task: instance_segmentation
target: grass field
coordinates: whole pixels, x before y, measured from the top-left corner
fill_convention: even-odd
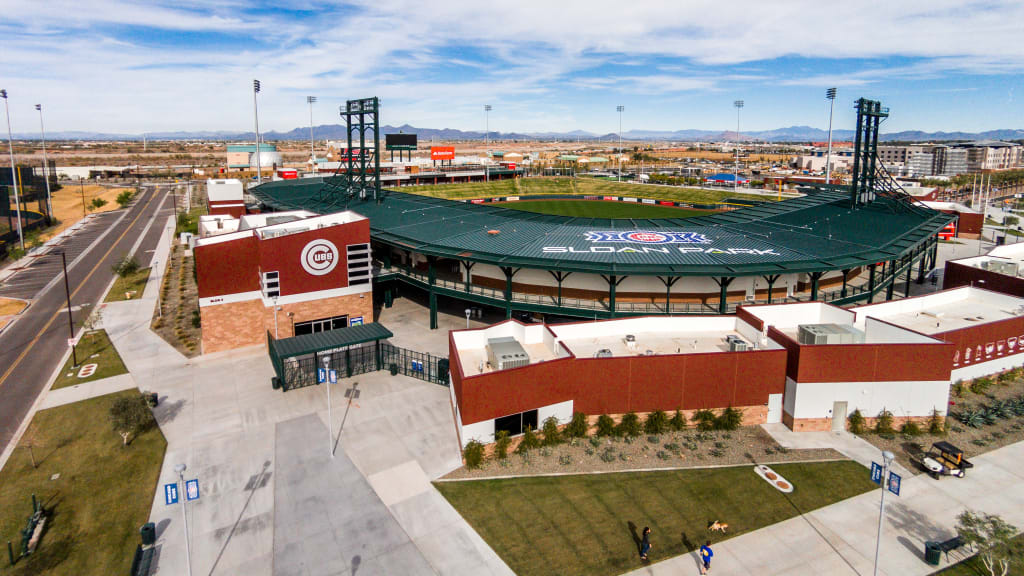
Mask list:
[[[123,449],[121,437],[112,430],[108,417],[109,408],[117,397],[136,395],[139,390],[130,390],[38,412],[21,441],[0,473],[0,538],[20,547],[20,534],[31,511],[31,494],[35,494],[51,514],[46,525],[46,531],[36,552],[10,568],[4,551],[0,574],[15,576],[41,575],[64,576],[128,574],[135,547],[139,542],[139,527],[147,521],[166,446],[164,437],[156,426],[142,433]],[[32,465],[33,454],[38,467]]]
[[[126,300],[126,293],[134,292],[130,298],[135,299],[140,298],[147,282],[150,272],[150,268],[141,268],[134,273],[126,277],[117,277],[110,290],[105,297],[104,302],[113,302]]]
[[[465,183],[402,187],[401,191],[416,194],[442,198],[459,199],[480,198],[496,196],[525,196],[537,194],[610,195],[643,198],[651,198],[698,203],[716,203],[728,198],[743,198],[772,201],[774,196],[735,194],[729,191],[622,183],[614,181],[591,178],[548,177],[544,178],[524,178]]]
[[[496,205],[506,208],[535,213],[577,217],[627,219],[636,218],[640,219],[675,218],[684,218],[709,214],[710,212],[671,207],[617,202],[574,200],[532,200],[500,203]]]
[[[77,376],[79,369],[72,369],[73,358],[70,356],[53,384],[52,390],[126,373],[128,371],[104,329],[84,334],[76,347],[76,353],[79,365],[94,363],[98,364],[96,371],[90,376],[83,378]]]
[[[706,527],[715,519],[729,524],[729,537],[752,531],[873,489],[866,469],[853,461],[777,465],[772,467],[795,485],[793,493],[783,495],[754,473],[751,466],[677,471],[603,474],[436,483],[438,489],[519,576],[555,574],[564,575],[610,576],[643,566],[638,559],[639,534],[645,525],[652,528],[650,562],[655,562],[693,550],[710,537]],[[711,537],[713,543],[725,538],[718,535]]]

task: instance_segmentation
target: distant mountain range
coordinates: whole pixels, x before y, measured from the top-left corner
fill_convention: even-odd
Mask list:
[[[1024,140],[1024,129],[1000,129],[976,133],[908,131],[880,134],[881,141],[942,141],[965,140]],[[632,130],[621,133],[623,140],[638,141],[728,141],[737,139],[736,132],[686,129],[672,131]],[[827,131],[807,126],[792,126],[765,131],[740,132],[738,139],[745,141],[786,142],[811,142],[827,140]],[[618,133],[597,134],[580,130],[570,132],[510,133],[490,132],[490,140],[504,140],[617,141]],[[406,124],[398,127],[387,125],[381,127],[381,134],[404,132],[418,135],[421,144],[432,141],[463,140],[485,140],[484,131],[465,131],[454,129],[417,128]],[[187,132],[147,132],[146,137],[151,140],[187,140],[254,141],[254,132],[207,131]],[[143,140],[143,135],[113,134],[93,132],[70,131],[47,134],[50,140],[94,140],[99,141],[130,140]],[[300,127],[286,132],[271,131],[262,134],[264,141],[305,140],[309,137],[309,127]],[[313,127],[316,139],[344,140],[347,136],[344,125],[331,124]],[[854,137],[853,130],[833,130],[833,141],[851,141]],[[38,139],[38,134],[14,134],[15,139],[28,140]]]

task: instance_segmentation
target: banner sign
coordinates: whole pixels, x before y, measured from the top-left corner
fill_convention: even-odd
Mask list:
[[[431,147],[431,160],[453,160],[455,156],[455,147]]]
[[[598,243],[604,242],[625,243],[660,244],[707,244],[711,241],[703,234],[692,232],[664,232],[642,231],[590,231],[585,233],[587,241]]]

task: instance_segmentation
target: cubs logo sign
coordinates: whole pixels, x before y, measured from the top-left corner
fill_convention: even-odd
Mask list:
[[[320,276],[330,273],[336,267],[339,257],[339,253],[337,248],[332,242],[322,239],[318,239],[310,242],[303,248],[300,258],[300,262],[304,270],[311,275]]]
[[[586,239],[591,242],[612,243],[670,244],[707,244],[711,242],[704,234],[692,232],[667,232],[645,231],[591,231],[586,233]]]

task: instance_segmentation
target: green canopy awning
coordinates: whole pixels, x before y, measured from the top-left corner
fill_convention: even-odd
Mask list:
[[[320,352],[389,338],[393,336],[392,332],[379,323],[371,323],[292,337],[273,341],[272,349],[277,357],[284,358],[316,353]]]

